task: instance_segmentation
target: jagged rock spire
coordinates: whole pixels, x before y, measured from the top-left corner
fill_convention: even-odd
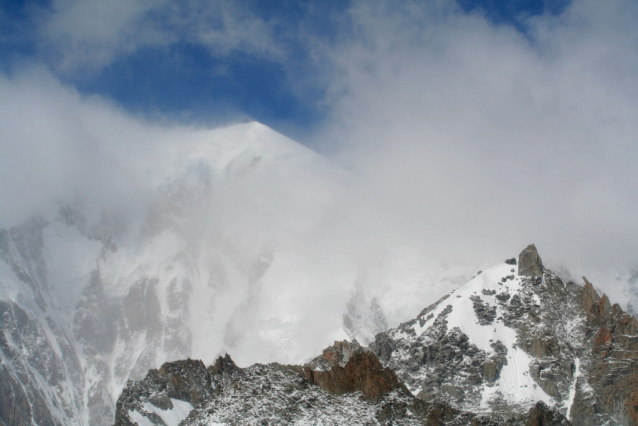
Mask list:
[[[530,244],[529,246],[520,253],[518,262],[519,268],[518,274],[521,276],[542,276],[544,268],[542,262],[542,261],[534,244]]]

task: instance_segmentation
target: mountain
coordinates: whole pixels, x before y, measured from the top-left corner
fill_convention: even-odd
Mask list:
[[[256,122],[196,133],[180,143],[181,150],[169,154],[147,187],[127,209],[96,207],[81,197],[70,197],[50,212],[41,213],[0,233],[0,356],[2,360],[0,403],[0,419],[6,424],[77,425],[112,425],[116,399],[128,379],[141,379],[148,370],[168,361],[194,356],[211,361],[222,351],[233,349],[250,357],[259,346],[261,359],[271,359],[286,350],[296,357],[306,356],[295,321],[299,313],[287,310],[279,298],[292,298],[302,275],[280,279],[283,266],[294,266],[300,256],[288,242],[315,229],[338,192],[345,173],[312,151]],[[329,329],[340,331],[341,312]]]
[[[470,276],[475,267],[438,262],[408,248],[390,248],[384,258],[375,253],[371,262],[361,255],[359,243],[343,250],[343,217],[353,214],[341,208],[350,174],[316,153],[261,124],[253,122],[211,130],[192,131],[167,144],[159,141],[139,165],[129,160],[113,170],[130,180],[126,186],[98,186],[99,193],[72,192],[51,208],[0,231],[0,357],[1,361],[0,418],[7,425],[112,425],[116,401],[128,380],[141,380],[148,371],[170,361],[193,357],[211,364],[221,353],[232,352],[240,365],[272,361],[300,363],[320,351],[326,341],[349,338],[368,343],[378,333],[418,312],[422,299],[432,301]]]
[[[342,341],[324,350],[322,355],[303,366],[272,364],[256,364],[247,368],[238,368],[227,354],[206,369],[201,361],[188,360],[164,364],[159,370],[151,370],[144,380],[128,384],[117,403],[116,426],[179,425],[263,425],[267,424],[288,425],[314,425],[337,424],[360,425],[483,425],[488,426],[513,425],[569,425],[568,421],[559,413],[540,402],[531,407],[528,412],[517,418],[497,419],[458,410],[443,402],[427,402],[415,397],[398,379],[393,370],[383,366],[374,354],[356,342]]]
[[[373,248],[365,238],[372,230],[348,231],[358,225],[360,210],[347,210],[349,173],[303,146],[259,123],[246,123],[213,130],[193,131],[166,145],[158,142],[139,165],[132,160],[113,171],[128,179],[126,187],[101,185],[98,193],[73,192],[54,206],[0,230],[0,419],[7,425],[111,425],[115,419],[116,401],[129,380],[141,381],[150,370],[180,359],[200,359],[207,365],[229,352],[238,365],[277,363],[304,365],[330,341],[356,340],[375,349],[375,335],[416,316],[422,308],[470,279],[478,267],[439,260],[416,248],[397,245],[383,239]],[[399,377],[411,392],[417,388],[399,373]],[[382,363],[393,362],[378,354]]]
[[[415,319],[378,334],[368,349],[355,342],[337,342],[320,356],[302,366],[256,364],[244,369],[239,369],[227,355],[206,370],[202,362],[191,360],[165,364],[159,370],[152,370],[143,381],[129,383],[118,401],[116,426],[131,425],[342,424],[445,425],[477,424],[486,425],[638,425],[638,320],[599,294],[585,278],[584,285],[563,281],[544,266],[535,246],[530,245],[519,256],[480,273],[466,284],[422,311]]]

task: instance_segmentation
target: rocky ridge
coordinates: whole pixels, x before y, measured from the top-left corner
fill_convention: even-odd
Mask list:
[[[491,418],[460,411],[443,402],[429,403],[413,396],[390,369],[382,367],[376,356],[356,342],[343,341],[325,349],[322,355],[303,366],[272,364],[266,365],[258,364],[239,370],[227,355],[206,370],[200,361],[190,360],[164,364],[160,370],[152,370],[143,381],[130,382],[118,401],[116,426],[143,425],[315,425],[338,424],[361,425],[481,425],[488,426],[511,425],[569,425],[568,421],[560,414],[541,403],[535,405],[520,419]],[[204,388],[179,395],[170,389],[181,386],[169,384],[192,383],[194,376]],[[189,415],[176,418],[173,414],[180,399],[191,404]],[[227,379],[224,386],[207,386],[225,374]],[[191,395],[207,396],[197,405]],[[229,366],[222,373],[219,365]],[[166,371],[177,372],[169,378]]]
[[[197,393],[206,396],[199,400],[168,393],[158,406],[153,401],[158,398],[146,391],[145,381],[156,382],[157,373],[151,372],[143,382],[130,382],[118,403],[117,425],[130,425],[132,415],[139,425],[153,424],[178,425],[299,424],[491,425],[636,425],[638,409],[638,321],[602,295],[584,278],[584,285],[563,281],[543,265],[536,248],[531,244],[517,258],[480,273],[467,284],[422,311],[416,318],[377,336],[368,349],[355,341],[336,342],[304,366],[266,365],[257,364],[244,369],[236,368],[228,356],[217,360],[232,366],[224,386],[215,386],[214,366],[206,370],[201,362],[187,372],[165,364],[160,370],[181,371],[186,378],[198,371],[207,389]],[[151,414],[169,407],[166,397],[190,403],[188,414],[173,423],[159,421]]]

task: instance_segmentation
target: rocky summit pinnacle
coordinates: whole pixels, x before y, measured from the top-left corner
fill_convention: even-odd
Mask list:
[[[542,262],[542,261],[534,244],[531,244],[520,253],[518,262],[519,268],[518,274],[521,276],[525,276],[529,277],[533,276],[542,277],[544,268]]]

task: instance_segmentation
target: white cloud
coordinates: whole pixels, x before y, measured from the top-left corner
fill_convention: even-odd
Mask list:
[[[160,0],[151,2],[139,0],[55,0],[47,10],[39,13],[41,49],[50,62],[59,70],[66,71],[100,68],[108,65],[117,57],[133,53],[142,48],[168,46],[180,41],[199,44],[208,48],[213,54],[224,55],[236,51],[276,60],[282,59],[283,51],[275,40],[272,23],[264,21],[232,0],[217,0],[209,2]]]
[[[634,2],[618,1],[607,4],[585,1],[575,3],[560,16],[541,16],[529,21],[531,39],[508,26],[495,26],[477,14],[466,15],[444,1],[428,10],[416,2],[355,4],[350,14],[357,37],[343,40],[332,53],[341,73],[332,83],[332,129],[322,137],[339,139],[347,146],[342,159],[360,172],[358,195],[375,215],[374,222],[399,226],[398,232],[426,242],[441,253],[481,253],[512,251],[534,241],[549,258],[589,262],[634,262],[638,244],[638,224],[632,217],[638,206],[638,174],[634,173],[638,158],[638,78],[635,18],[638,8]]]
[[[5,227],[16,224],[33,214],[46,212],[73,197],[82,197],[97,210],[104,208],[126,208],[132,199],[143,198],[146,190],[157,183],[157,169],[162,167],[170,156],[166,151],[169,147],[165,142],[176,137],[174,133],[186,131],[132,117],[102,98],[93,96],[81,96],[73,89],[63,85],[49,73],[40,68],[30,68],[11,78],[0,75],[0,114],[2,121],[0,128],[0,197],[3,201],[0,206],[0,226]]]
[[[638,229],[633,214],[638,206],[637,148],[638,96],[637,7],[633,2],[616,0],[603,5],[589,0],[575,2],[562,15],[528,18],[528,36],[508,26],[495,26],[479,14],[465,14],[452,2],[354,2],[334,43],[300,34],[308,45],[310,61],[322,68],[310,77],[314,84],[330,84],[325,105],[330,115],[325,129],[316,136],[317,146],[336,145],[340,161],[357,172],[349,201],[336,208],[336,226],[355,247],[364,239],[371,248],[376,238],[428,245],[429,252],[455,256],[499,258],[534,241],[545,255],[557,260],[634,262]],[[72,185],[118,185],[95,175],[112,173],[102,160],[105,154],[115,166],[129,171],[123,164],[146,159],[149,146],[171,132],[188,132],[139,120],[96,98],[85,99],[58,84],[52,76],[41,72],[13,80],[2,79],[3,139],[16,142],[1,145],[4,176],[14,176],[0,190],[16,205],[4,208],[5,219],[14,210],[23,214],[63,193]],[[198,3],[146,2],[102,3],[57,0],[41,31],[70,63],[104,64],[128,50],[186,39],[208,44],[221,55],[236,49],[285,61],[285,54],[274,40],[273,25],[231,2]],[[291,72],[296,93],[303,93],[303,77]],[[137,171],[140,183],[145,172]]]

